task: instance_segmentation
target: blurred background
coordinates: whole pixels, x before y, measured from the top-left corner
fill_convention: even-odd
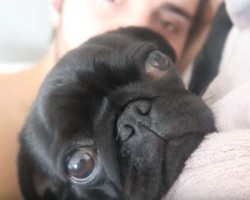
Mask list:
[[[40,1],[23,0],[21,1],[11,0],[7,1],[1,0],[0,9],[1,16],[0,21],[1,30],[0,35],[0,73],[9,73],[18,71],[30,67],[35,63],[43,58],[47,52],[49,47],[52,35],[52,22],[50,17],[49,2],[48,0]]]
[[[50,5],[48,0],[7,0],[0,0],[0,150],[0,200],[11,200],[20,199],[17,185],[16,164],[16,156],[18,147],[17,138],[18,131],[23,123],[29,107],[33,99],[39,84],[40,84],[45,69],[40,69],[34,66],[44,59],[48,52],[51,41],[53,27],[51,19]]]

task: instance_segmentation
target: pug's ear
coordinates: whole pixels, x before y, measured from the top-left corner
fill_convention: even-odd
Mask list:
[[[39,168],[40,167],[35,165],[35,162],[27,151],[27,149],[21,147],[21,149],[19,153],[17,162],[18,166],[18,169],[19,183],[23,199],[28,200],[56,200],[59,191],[59,187],[56,182],[54,182]]]

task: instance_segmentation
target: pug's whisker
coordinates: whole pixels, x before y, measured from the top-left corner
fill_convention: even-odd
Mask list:
[[[211,99],[215,97],[217,95],[214,94],[209,96],[202,100],[205,102],[206,102]]]
[[[162,140],[167,144],[169,142],[166,140],[154,131],[143,124],[141,123],[140,125],[151,132],[156,136]]]
[[[187,89],[189,90],[187,91],[192,91],[194,86],[194,82],[192,82],[190,86],[189,85]]]
[[[123,199],[122,194],[122,189],[120,184],[117,185],[117,184],[110,180],[108,181],[113,188],[115,193],[116,193],[117,197],[120,197],[117,199]]]
[[[117,133],[115,139],[117,142],[119,138],[119,133]]]
[[[198,96],[201,97],[205,92],[208,88],[208,86],[204,88],[203,88],[199,94]]]

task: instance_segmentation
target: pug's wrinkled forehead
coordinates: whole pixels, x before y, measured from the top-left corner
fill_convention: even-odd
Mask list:
[[[122,99],[123,102],[129,101],[130,98],[148,97],[153,96],[157,89],[159,93],[163,91],[168,87],[174,89],[174,83],[178,87],[184,87],[174,68],[175,54],[171,46],[157,34],[147,29],[131,27],[132,28],[122,28],[117,31],[112,31],[102,35],[93,38],[82,45],[66,54],[58,63],[47,77],[41,90],[43,94],[43,110],[48,113],[44,113],[46,119],[53,124],[57,121],[60,125],[61,115],[60,108],[65,108],[82,103],[82,111],[79,107],[79,114],[78,118],[82,117],[85,126],[90,126],[95,121],[94,116],[99,109],[103,98],[112,94],[113,98]],[[64,110],[63,115],[70,119],[75,117],[75,113],[68,113]],[[60,126],[64,130],[68,126],[66,121]],[[158,81],[152,87],[152,83],[147,80]],[[122,95],[124,92],[124,97],[121,97],[116,94]],[[165,81],[158,80],[165,77]],[[131,90],[131,95],[126,94]],[[117,101],[122,104],[121,100]],[[130,84],[134,84],[133,88]],[[163,86],[159,87],[160,83]]]

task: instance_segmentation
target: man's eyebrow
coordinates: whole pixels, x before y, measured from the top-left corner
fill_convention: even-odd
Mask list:
[[[179,15],[183,17],[189,21],[192,20],[193,17],[186,11],[172,4],[166,3],[162,5],[161,4],[160,9],[166,11],[170,11]]]

